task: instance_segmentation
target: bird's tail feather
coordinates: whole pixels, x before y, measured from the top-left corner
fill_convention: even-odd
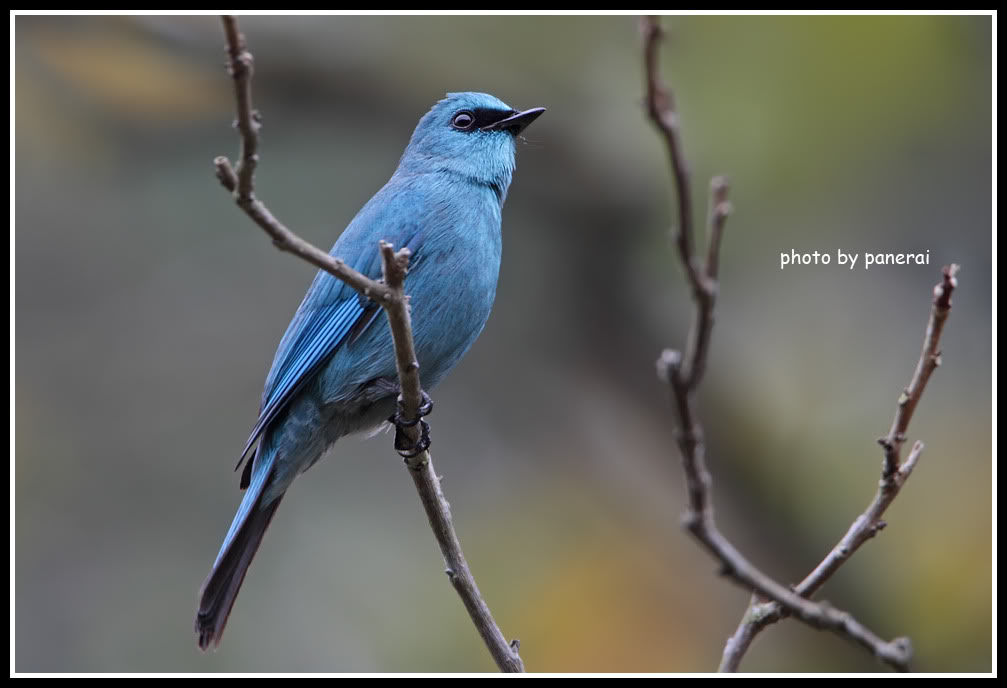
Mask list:
[[[258,488],[247,492],[220,554],[201,590],[198,611],[195,624],[200,649],[205,650],[218,644],[232,608],[249,566],[256,552],[281,500],[282,494],[267,505],[262,506],[264,485],[252,485]]]

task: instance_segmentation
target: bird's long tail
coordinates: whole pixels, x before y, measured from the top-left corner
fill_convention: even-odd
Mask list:
[[[198,636],[198,646],[203,650],[218,644],[232,608],[249,566],[282,499],[282,495],[263,505],[265,489],[271,470],[262,470],[252,481],[247,490],[215,563],[201,590],[195,626]]]

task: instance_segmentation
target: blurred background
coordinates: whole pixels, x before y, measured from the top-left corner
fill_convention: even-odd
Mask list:
[[[484,671],[495,668],[443,573],[440,554],[390,436],[345,440],[294,486],[265,539],[216,654],[200,655],[192,630],[197,594],[240,499],[232,466],[251,426],[274,350],[315,271],[275,250],[212,176],[212,157],[238,151],[220,25],[216,17],[19,17],[15,22],[16,386],[15,668],[19,671]],[[504,259],[494,313],[474,349],[434,395],[433,452],[471,567],[506,636],[520,638],[527,668],[538,671],[712,671],[749,600],[679,528],[684,490],[666,390],[654,377],[659,350],[684,344],[692,307],[669,237],[674,212],[665,150],[643,114],[640,34],[635,17],[251,17],[240,20],[256,59],[255,98],[264,123],[257,191],[281,220],[326,250],[360,207],[390,176],[418,118],[447,91],[486,90],[516,107],[546,106],[549,112],[527,131],[504,216]],[[887,638],[911,635],[919,671],[992,670],[991,21],[989,17],[687,17],[671,19],[661,66],[677,97],[698,209],[704,209],[709,176],[729,174],[735,211],[728,223],[710,365],[700,396],[720,527],[755,563],[785,583],[798,581],[822,558],[874,495],[882,455],[874,439],[887,432],[900,391],[912,375],[941,264],[962,264],[942,358],[909,431],[928,446],[912,479],[886,516],[889,527],[855,556],[821,593]],[[747,671],[872,671],[881,665],[845,640],[786,621],[762,633],[742,666]],[[779,268],[780,252],[930,252],[930,266]]]

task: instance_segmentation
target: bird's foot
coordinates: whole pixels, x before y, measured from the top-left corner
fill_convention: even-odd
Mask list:
[[[394,445],[397,452],[405,459],[414,458],[428,449],[430,445],[429,424],[421,419],[432,411],[433,405],[432,400],[425,392],[421,392],[422,396],[422,402],[416,413],[416,417],[411,419],[405,419],[402,396],[398,397],[396,405],[396,413],[387,420],[396,426]],[[420,437],[414,442],[406,434],[405,430],[416,426],[419,425]]]
[[[432,412],[433,404],[432,400],[425,392],[421,390],[421,403],[416,413],[416,417],[412,419],[405,419],[403,398],[399,394],[396,404],[396,413],[388,419],[392,423],[398,428],[404,428],[413,427],[422,422],[421,419]]]
[[[429,432],[429,423],[418,419],[420,430],[420,437],[414,442],[411,441],[401,427],[396,426],[396,432],[394,442],[394,447],[399,454],[405,459],[414,458],[428,449],[431,442]]]

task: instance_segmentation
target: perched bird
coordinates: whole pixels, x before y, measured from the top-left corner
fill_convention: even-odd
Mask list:
[[[421,118],[393,176],[359,212],[332,247],[331,254],[371,278],[381,278],[380,239],[413,252],[404,289],[411,298],[413,333],[423,386],[431,389],[458,363],[484,328],[494,300],[501,257],[501,212],[514,171],[516,137],[545,110],[538,108],[518,112],[491,95],[470,92],[449,94]],[[259,416],[238,462],[255,453],[245,465],[239,486],[246,492],[202,590],[195,624],[200,648],[217,645],[246,572],[285,493],[296,476],[311,467],[335,441],[348,434],[375,429],[397,415],[398,382],[392,339],[376,304],[324,271],[319,271],[281,341],[265,383]],[[425,431],[418,446],[396,446],[404,455],[422,450],[429,442]]]

